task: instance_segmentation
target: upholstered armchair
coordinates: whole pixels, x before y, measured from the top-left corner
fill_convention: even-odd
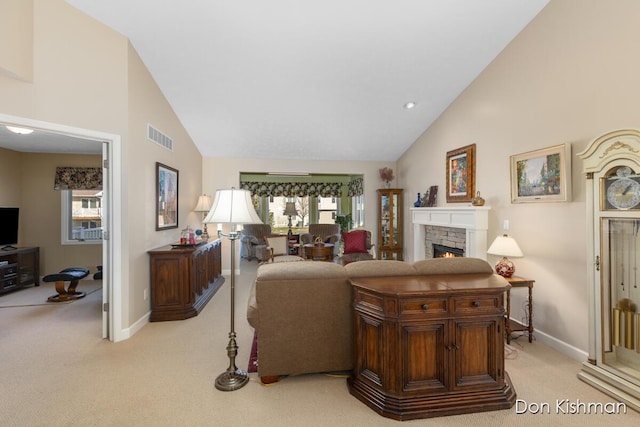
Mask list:
[[[303,258],[295,255],[290,255],[290,249],[291,249],[288,236],[284,235],[285,236],[267,236],[265,239],[267,246],[266,248],[268,260],[272,262],[303,261]]]
[[[268,259],[268,255],[266,251],[266,246],[265,237],[271,235],[271,226],[267,224],[245,224],[243,227],[241,242],[246,253],[246,258],[251,261],[254,257],[261,261],[265,261]]]
[[[348,232],[342,232],[342,239],[344,246],[343,254],[339,257],[338,262],[343,265],[348,264],[352,262],[370,260],[376,259],[375,245],[372,243],[370,230],[360,229],[355,229]]]
[[[339,252],[339,244],[341,237],[339,224],[309,224],[309,232],[300,235],[300,241],[301,245],[314,243],[316,238],[320,238],[325,243],[334,244],[334,253],[336,256]]]

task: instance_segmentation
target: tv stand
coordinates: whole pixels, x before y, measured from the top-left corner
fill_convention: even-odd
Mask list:
[[[9,249],[3,247],[0,253],[0,295],[23,287],[32,284],[39,286],[40,275],[39,274],[39,247],[29,247]]]
[[[6,245],[1,248],[1,250],[6,251],[13,250],[17,250],[18,248],[11,245]]]

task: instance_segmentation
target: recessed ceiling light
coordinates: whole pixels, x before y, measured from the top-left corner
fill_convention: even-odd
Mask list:
[[[407,109],[411,109],[415,107],[416,107],[416,103],[411,101],[404,104],[404,108]]]
[[[10,131],[17,134],[21,134],[25,135],[29,134],[33,132],[33,129],[29,129],[20,127],[10,126],[7,125],[6,128]]]

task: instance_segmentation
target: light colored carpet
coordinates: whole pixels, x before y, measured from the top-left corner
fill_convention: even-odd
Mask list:
[[[627,414],[605,415],[572,415],[555,413],[555,401],[563,399],[586,402],[612,402],[611,398],[577,379],[580,364],[535,341],[529,344],[524,337],[513,341],[507,352],[506,368],[511,377],[519,398],[529,403],[549,403],[553,409],[551,414],[517,414],[515,407],[509,410],[400,422],[381,417],[349,394],[344,376],[306,375],[288,377],[271,386],[262,386],[254,373],[245,388],[232,392],[221,392],[214,388],[215,377],[228,367],[226,350],[229,324],[229,279],[198,316],[184,321],[150,323],[130,339],[116,344],[101,339],[101,292],[95,292],[76,302],[57,306],[53,309],[48,305],[0,308],[0,347],[3,360],[0,364],[0,419],[3,426],[334,426],[493,426],[640,426],[640,414],[629,409]],[[245,320],[245,313],[250,283],[255,277],[255,265],[243,260],[237,282],[236,327],[240,349],[236,364],[243,369],[247,367],[253,331]]]
[[[40,286],[31,285],[4,295],[0,297],[0,308],[42,305],[69,304],[80,300],[73,300],[58,302],[49,302],[47,298],[56,294],[54,283],[46,283],[41,281]],[[81,280],[75,291],[84,292],[87,296],[102,289],[102,280]],[[66,283],[64,288],[68,288],[68,283]]]

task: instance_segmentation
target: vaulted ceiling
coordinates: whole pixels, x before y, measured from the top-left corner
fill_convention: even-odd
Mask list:
[[[203,156],[335,160],[396,160],[534,17],[550,0],[325,0],[321,1],[285,0],[173,0],[65,0],[70,4],[128,37]],[[415,103],[415,108],[404,108],[408,102]]]

